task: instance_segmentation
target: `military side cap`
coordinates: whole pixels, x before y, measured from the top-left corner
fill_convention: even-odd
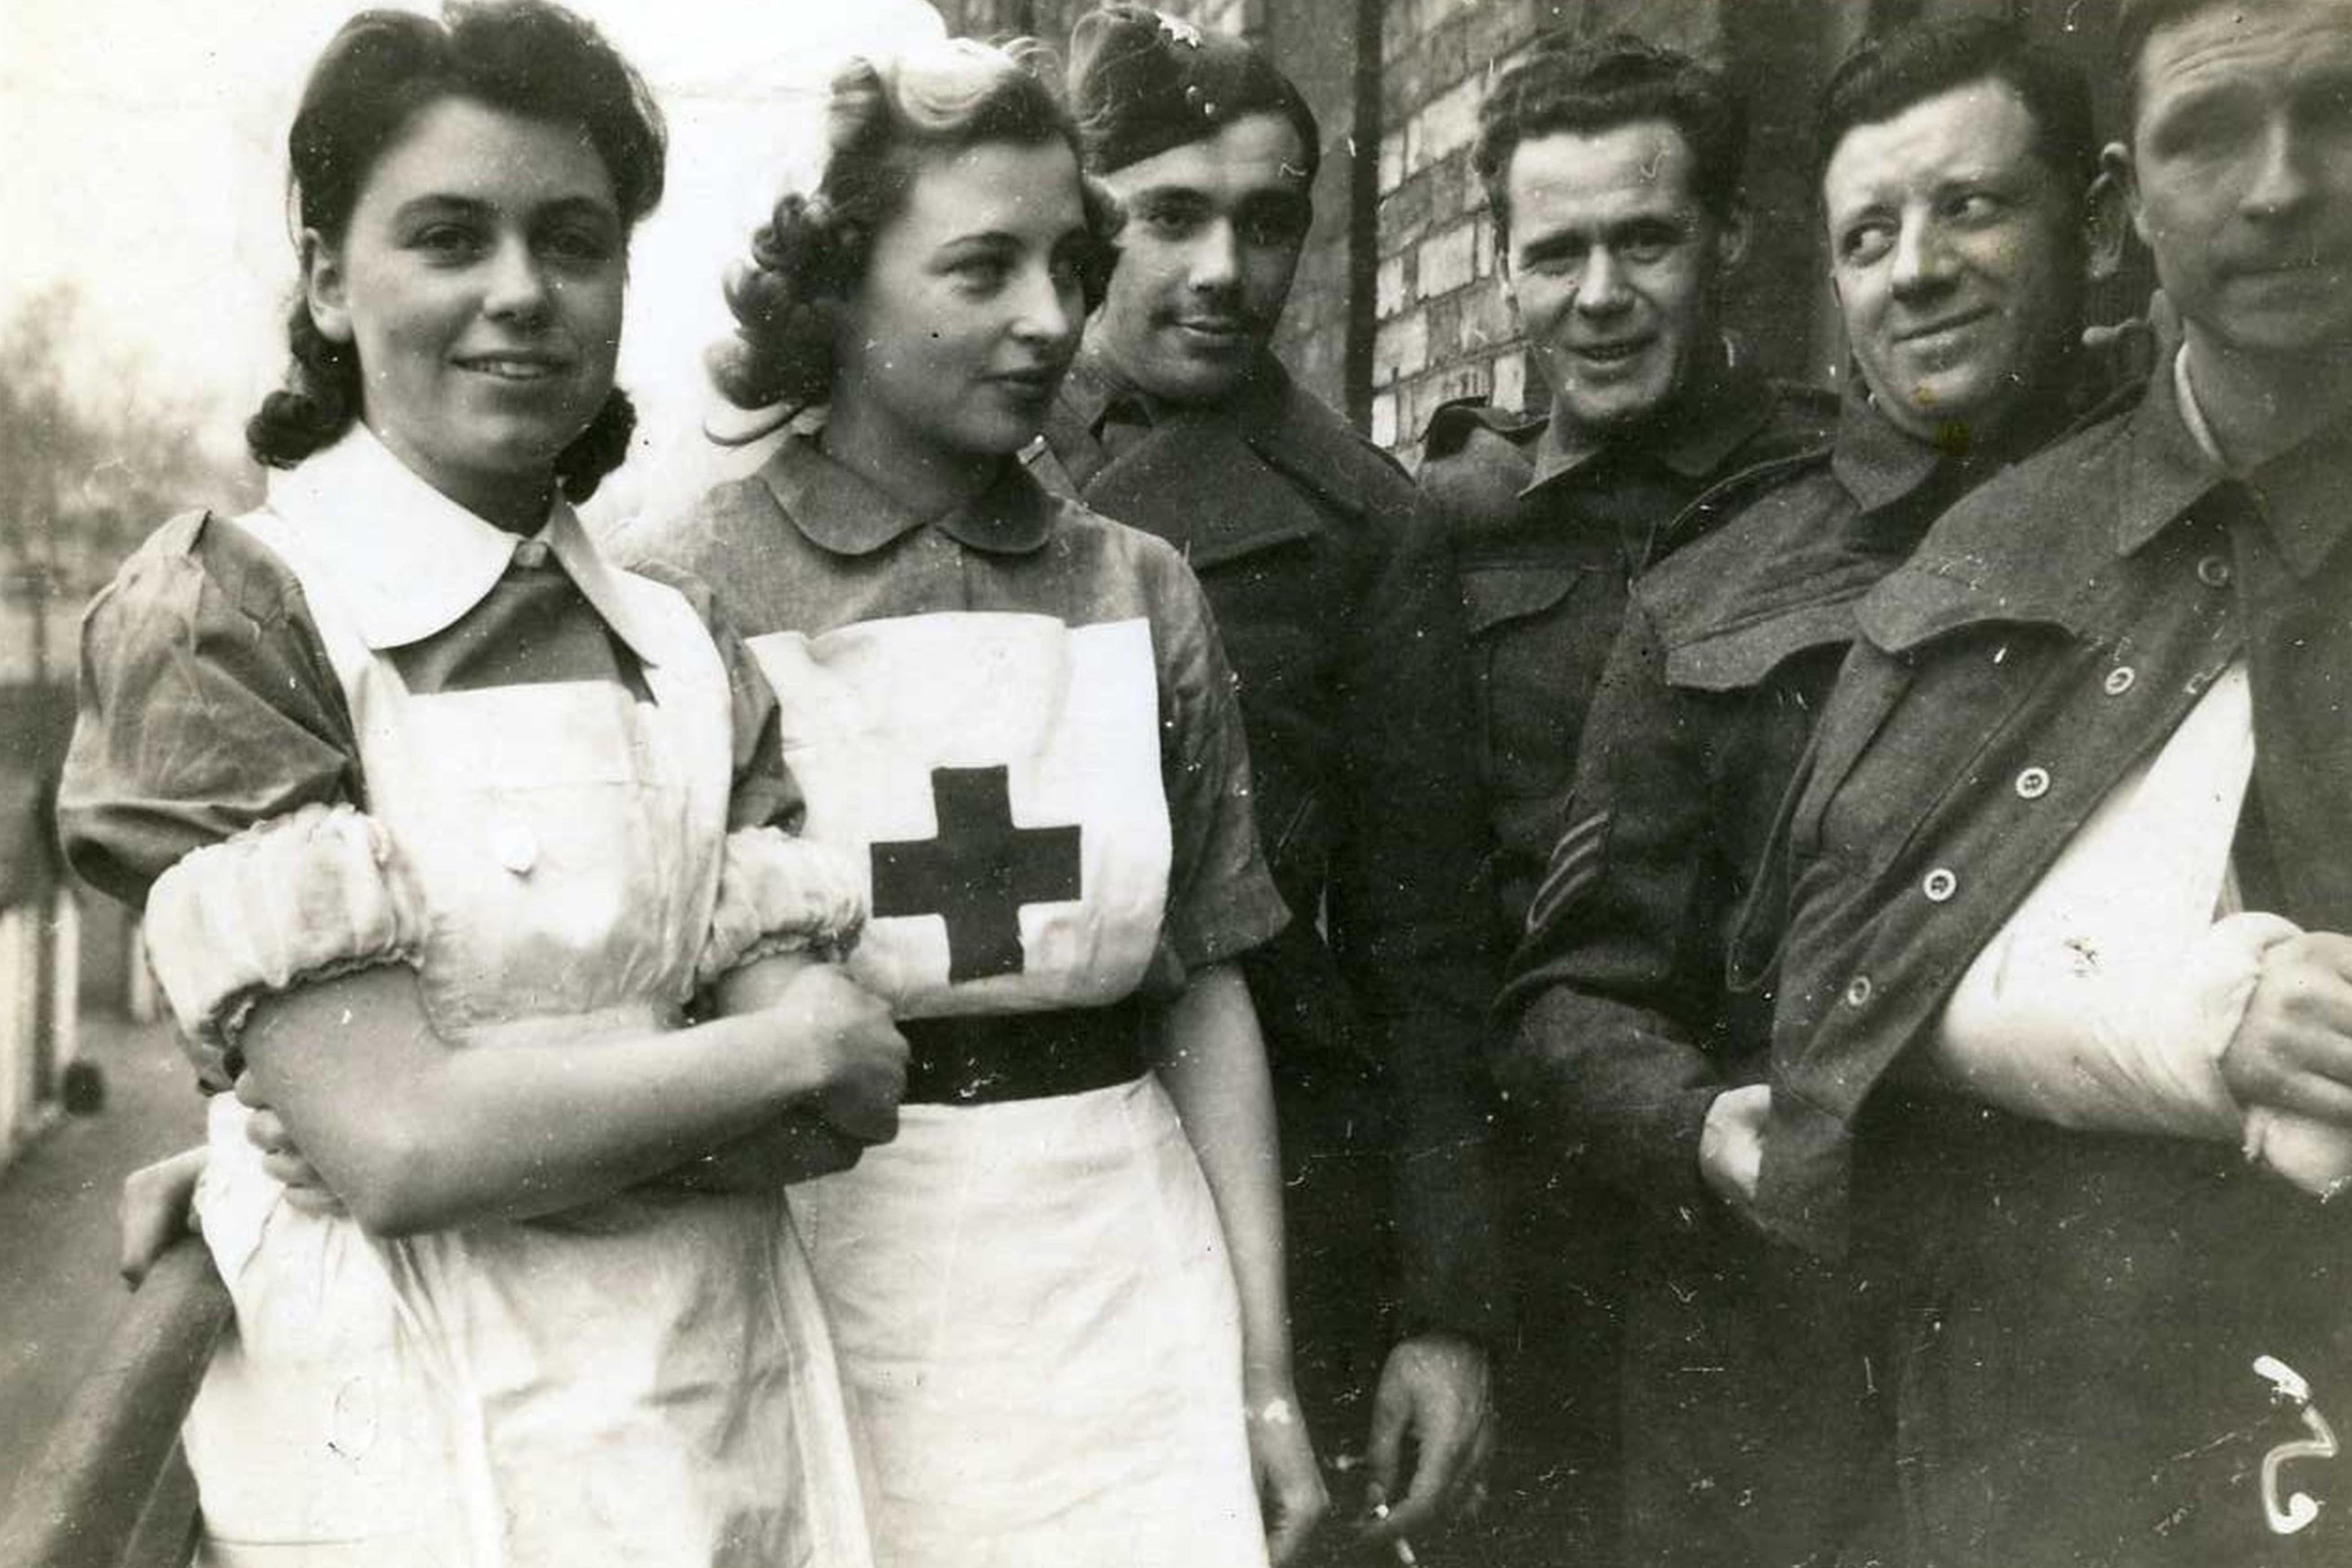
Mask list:
[[[1072,32],[1068,97],[1082,131],[1088,170],[1103,174],[1212,135],[1223,126],[1251,114],[1274,113],[1290,121],[1305,152],[1305,174],[1311,181],[1319,159],[1319,131],[1311,110],[1295,85],[1257,48],[1232,36],[1211,33],[1142,5],[1118,3],[1081,16]]]

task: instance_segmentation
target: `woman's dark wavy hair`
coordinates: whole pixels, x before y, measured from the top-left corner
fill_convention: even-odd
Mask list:
[[[664,188],[667,132],[647,85],[592,24],[549,0],[488,0],[446,6],[441,19],[391,10],[364,11],[340,29],[312,69],[289,137],[290,197],[298,227],[340,245],[373,169],[422,109],[446,99],[459,98],[526,118],[580,125],[609,172],[624,224],[632,227],[657,205]],[[248,450],[266,467],[290,468],[343,437],[362,412],[362,371],[352,344],[331,342],[313,322],[305,299],[298,296],[288,319],[292,361],[284,388],[270,394],[245,427]],[[626,395],[615,387],[590,424],[557,458],[556,475],[567,498],[583,501],[625,458],[636,417]]]
[[[833,306],[848,296],[862,278],[874,238],[903,208],[924,158],[990,142],[1033,146],[1061,141],[1080,154],[1078,132],[1056,90],[1051,52],[1026,40],[998,47],[965,38],[915,45],[891,58],[854,58],[833,79],[826,118],[826,162],[815,193],[787,193],[751,237],[750,259],[730,268],[723,290],[737,324],[734,336],[711,349],[708,367],[720,393],[738,407],[805,406],[825,401],[833,376]],[[1087,310],[1099,304],[1114,256],[1111,243],[1119,222],[1115,201],[1090,179],[1081,182],[1089,244],[1079,268]]]

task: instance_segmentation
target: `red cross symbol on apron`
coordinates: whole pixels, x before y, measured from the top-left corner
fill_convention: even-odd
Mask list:
[[[1024,904],[1069,900],[1081,897],[1081,827],[1072,825],[1038,828],[1017,827],[1011,818],[1008,768],[998,765],[975,768],[937,767],[930,773],[939,832],[933,839],[875,842],[871,847],[873,914],[878,918],[939,913],[947,924],[950,981],[955,983],[1023,972],[1025,955],[1019,931],[1019,910]]]

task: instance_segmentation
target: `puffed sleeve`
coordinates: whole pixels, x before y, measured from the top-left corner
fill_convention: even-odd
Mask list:
[[[697,963],[697,985],[707,987],[732,970],[777,953],[803,952],[835,960],[845,956],[862,931],[867,912],[864,884],[853,859],[838,848],[794,837],[769,826],[732,831],[725,843],[719,889],[710,928]]]
[[[780,707],[763,670],[706,583],[689,571],[641,560],[630,569],[679,591],[701,616],[727,668],[732,700],[735,771],[728,835],[711,924],[697,963],[698,986],[708,987],[733,969],[779,952],[805,952],[830,958],[841,958],[854,946],[867,915],[864,884],[856,866],[839,850],[798,837],[805,803],[782,755]]]
[[[233,523],[197,511],[167,522],[130,558],[85,614],[80,635],[77,724],[59,788],[59,830],[69,864],[90,883],[134,908],[145,908],[157,880],[184,859],[268,823],[361,801],[362,784],[349,711],[293,575],[253,535]],[[147,941],[160,968],[172,963],[185,1018],[243,1016],[228,971],[204,984],[201,942],[158,932],[152,920]],[[226,1037],[208,1026],[209,1039],[190,1038],[207,1085],[227,1086]],[[312,910],[341,900],[308,881],[275,890]],[[305,967],[283,944],[244,989],[266,988],[268,974]],[[237,938],[261,950],[287,939],[257,929]],[[220,993],[213,1004],[194,1001],[209,984]]]
[[[1153,632],[1162,689],[1163,773],[1173,839],[1165,937],[1176,961],[1187,971],[1231,959],[1276,935],[1289,918],[1263,854],[1255,826],[1249,764],[1234,675],[1226,660],[1207,598],[1188,565],[1163,545],[1145,559],[1155,569]]]
[[[81,627],[77,723],[59,791],[58,825],[68,862],[88,881],[134,908],[142,905],[155,879],[186,854],[303,806],[361,800],[357,748],[344,700],[291,574],[250,533],[198,512],[169,522],[133,554],[86,613]]]
[[[207,1083],[231,1082],[238,1069],[236,1037],[254,1004],[266,995],[373,966],[416,963],[425,931],[422,901],[390,844],[374,823],[348,805],[311,805],[184,856],[156,879],[146,906],[146,942],[158,980]]]

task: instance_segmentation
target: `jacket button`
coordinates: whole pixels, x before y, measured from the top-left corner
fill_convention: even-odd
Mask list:
[[[534,538],[522,541],[515,548],[512,558],[514,564],[526,569],[536,569],[545,564],[551,552],[545,541]]]
[[[518,876],[527,875],[535,866],[538,847],[535,837],[525,825],[510,821],[499,825],[493,830],[490,847],[494,857],[504,868]]]
[[[1922,880],[1922,892],[1931,902],[1941,903],[1952,898],[1957,890],[1957,877],[1949,868],[1938,867],[1930,870]]]
[[[2136,671],[2129,666],[2119,666],[2110,670],[2104,681],[2104,689],[2109,696],[2119,696],[2128,691],[2136,682]]]
[[[2219,589],[2225,586],[2231,581],[2232,568],[2230,561],[2221,555],[2208,555],[2199,561],[2196,569],[2199,579],[2207,586]]]
[[[2039,799],[2047,793],[2051,784],[2051,776],[2047,770],[2038,765],[2026,767],[2018,774],[2014,784],[2015,793],[2021,798],[2030,801]]]
[[[1874,989],[1872,980],[1866,975],[1858,975],[1850,982],[1844,992],[1844,1000],[1847,1005],[1858,1008],[1864,1006],[1870,1001]]]

